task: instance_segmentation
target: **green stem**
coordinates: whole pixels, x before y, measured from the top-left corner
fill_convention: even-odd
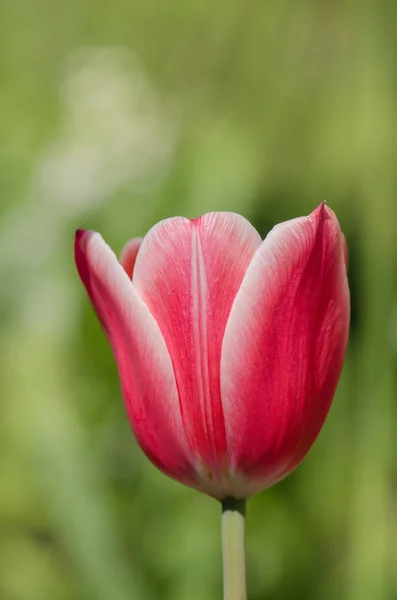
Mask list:
[[[246,600],[247,596],[246,591],[246,571],[245,548],[245,500],[238,500],[231,498],[227,498],[222,503],[222,536],[223,570],[224,600]]]

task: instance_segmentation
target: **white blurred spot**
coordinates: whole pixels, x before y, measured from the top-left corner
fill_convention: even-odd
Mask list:
[[[155,92],[148,77],[137,60],[129,51],[122,49],[95,48],[80,50],[71,56],[62,90],[63,124],[59,139],[44,153],[38,168],[38,188],[44,196],[73,207],[83,209],[93,203],[105,202],[111,194],[119,189],[129,187],[140,190],[160,183],[173,157],[177,133],[177,129],[169,104],[162,102]]]

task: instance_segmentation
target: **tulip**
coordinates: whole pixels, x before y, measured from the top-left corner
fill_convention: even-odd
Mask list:
[[[244,499],[265,489],[287,476],[303,459],[317,437],[329,410],[341,372],[347,343],[349,322],[349,296],[345,260],[345,241],[335,214],[323,203],[308,216],[294,219],[275,226],[263,241],[253,226],[241,216],[231,213],[210,213],[193,220],[180,217],[170,218],[155,225],[142,240],[133,238],[126,246],[119,260],[97,232],[79,230],[76,235],[75,256],[78,271],[111,345],[118,368],[128,417],[139,445],[154,464],[170,477],[221,500],[227,514],[235,512],[242,516]],[[245,597],[244,583],[229,582],[229,588],[224,597]],[[237,559],[224,557],[230,569],[238,575]]]

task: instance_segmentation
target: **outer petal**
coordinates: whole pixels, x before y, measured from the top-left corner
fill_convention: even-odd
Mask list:
[[[158,323],[172,358],[180,397],[182,416],[190,443],[196,454],[204,474],[221,478],[225,468],[226,442],[224,422],[220,393],[220,358],[222,341],[227,320],[236,294],[254,253],[261,243],[261,238],[254,228],[244,218],[232,213],[210,213],[198,219],[173,218],[159,223],[145,237],[138,255],[133,277],[133,283]]]
[[[133,238],[127,242],[122,251],[120,257],[120,263],[126,272],[131,280],[138,252],[142,242],[142,238]]]
[[[234,303],[226,329],[223,343],[221,369],[221,390],[232,469],[258,480],[250,483],[250,492],[255,493],[284,477],[302,460],[317,436],[328,412],[341,371],[347,342],[349,319],[349,294],[344,261],[343,239],[337,219],[332,211],[322,204],[308,217],[296,219],[277,226],[270,233],[254,256]]]
[[[119,371],[124,398],[131,425],[139,443],[150,459],[164,472],[185,483],[194,484],[194,472],[191,465],[191,455],[183,427],[176,384],[171,360],[163,338],[153,317],[145,304],[136,292],[132,283],[112,251],[99,234],[79,230],[76,235],[75,256],[78,271],[113,349]]]

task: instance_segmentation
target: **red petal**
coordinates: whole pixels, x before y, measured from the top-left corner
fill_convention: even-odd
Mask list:
[[[239,290],[226,328],[222,350],[221,385],[228,443],[233,469],[262,479],[257,482],[256,492],[274,483],[289,473],[303,458],[318,435],[330,407],[341,371],[347,342],[349,319],[349,294],[344,261],[343,241],[338,222],[333,212],[322,203],[310,216],[289,221],[274,228],[255,255]]]
[[[191,455],[185,434],[180,412],[179,401],[171,359],[160,331],[147,307],[138,295],[127,275],[114,254],[98,233],[79,230],[76,235],[75,250],[75,258],[78,271],[113,349],[119,371],[123,393],[130,422],[139,443],[147,455],[161,470],[179,480],[190,484],[194,483]]]
[[[220,357],[223,335],[232,304],[244,275],[254,253],[261,243],[260,235],[243,217],[230,213],[210,213],[198,219],[173,218],[159,223],[145,237],[138,255],[133,278],[134,284],[158,323],[172,358],[180,397],[182,416],[190,444],[203,464],[203,470],[214,472],[218,476],[223,468],[226,451],[226,440],[223,414],[220,396]]]
[[[142,238],[133,238],[127,242],[122,251],[119,262],[122,266],[126,272],[131,280],[138,252],[142,242]]]

